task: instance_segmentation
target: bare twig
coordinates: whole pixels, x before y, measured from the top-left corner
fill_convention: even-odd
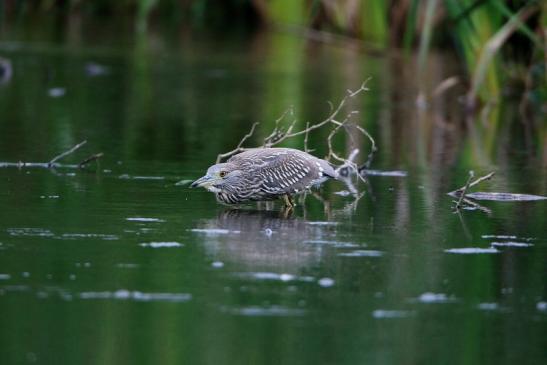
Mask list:
[[[465,185],[462,190],[458,201],[457,200],[456,209],[460,209],[461,205],[462,202],[465,197],[465,195],[470,186],[472,180],[474,176],[474,172],[473,171],[469,171],[469,177]]]
[[[79,168],[82,168],[89,163],[100,158],[104,155],[101,151],[100,153],[94,154],[81,161],[78,165]]]
[[[61,159],[71,154],[81,147],[87,143],[87,141],[85,140],[74,146],[70,149],[53,158],[53,159],[48,162],[48,167],[53,167],[56,162]]]
[[[74,146],[68,150],[56,156],[48,162],[25,162],[21,161],[17,162],[0,162],[0,168],[4,168],[15,167],[20,169],[23,168],[44,168],[48,169],[61,168],[73,169],[80,168],[84,166],[90,162],[99,158],[103,156],[103,153],[94,154],[85,159],[78,164],[64,164],[58,163],[58,161],[73,153],[88,142],[85,140]]]
[[[333,103],[328,102],[329,108],[328,115],[322,120],[316,123],[307,122],[304,129],[295,128],[297,121],[292,107],[286,110],[275,122],[274,127],[270,134],[264,138],[262,148],[270,148],[280,144],[288,139],[300,136],[304,137],[304,152],[310,152],[309,145],[310,132],[329,125],[333,127],[327,138],[328,154],[325,159],[336,163],[335,169],[339,176],[339,180],[345,184],[348,190],[355,198],[354,207],[365,192],[359,192],[355,184],[354,176],[366,184],[368,183],[361,171],[369,167],[372,161],[374,154],[378,149],[374,139],[365,128],[350,121],[359,112],[355,110],[348,111],[344,119],[340,119],[348,100],[368,90],[367,85],[369,78],[354,90],[347,90],[346,94],[335,107]],[[351,131],[356,131],[366,136],[371,144],[371,150],[364,165],[360,167],[355,161],[360,152],[357,141]],[[333,145],[333,139],[342,128],[346,131],[350,148],[347,158],[336,152]],[[245,141],[252,136],[258,123],[254,123],[249,133],[245,135],[234,150],[218,155],[217,163],[226,158],[249,149],[243,146]],[[287,121],[287,116],[293,117]],[[285,126],[281,125],[284,121]]]
[[[486,180],[488,180],[492,178],[495,173],[496,172],[490,172],[489,174],[482,176],[478,178],[474,181],[470,182],[468,187],[467,188],[467,189],[472,187]],[[450,195],[457,196],[466,190],[466,185],[449,193]]]
[[[231,156],[240,152],[242,152],[247,149],[242,147],[244,142],[253,135],[257,125],[260,123],[256,122],[254,122],[249,132],[245,135],[243,137],[240,141],[236,148],[226,153],[220,154],[217,157],[216,163],[218,163],[223,159]]]

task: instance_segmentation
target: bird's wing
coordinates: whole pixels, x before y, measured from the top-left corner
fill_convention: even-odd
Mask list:
[[[292,193],[304,190],[321,180],[325,176],[335,177],[336,173],[332,167],[325,161],[298,150],[286,149],[279,148],[279,149],[272,148],[247,151],[231,158],[230,162],[240,165],[244,171],[251,171],[255,179],[258,176],[262,182],[262,188],[268,194],[279,194]]]

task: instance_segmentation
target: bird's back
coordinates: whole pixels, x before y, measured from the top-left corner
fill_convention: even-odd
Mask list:
[[[337,173],[327,161],[317,158],[305,152],[294,149],[286,148],[258,148],[245,151],[232,157],[227,161],[240,167],[242,171],[249,171],[247,178],[254,181],[260,181],[257,187],[255,196],[250,198],[252,200],[259,200],[271,198],[281,195],[297,193],[308,189],[313,185],[322,181],[326,177],[337,178]]]

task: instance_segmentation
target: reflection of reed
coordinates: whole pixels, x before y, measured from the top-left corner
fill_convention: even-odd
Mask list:
[[[319,260],[321,251],[316,247],[305,243],[305,241],[321,239],[335,234],[334,224],[315,224],[304,219],[295,217],[287,216],[285,212],[274,211],[244,210],[226,210],[219,213],[217,218],[206,221],[198,227],[202,233],[205,233],[204,243],[208,251],[217,260],[237,263],[238,267],[242,265],[249,269],[258,271],[267,269],[282,272],[295,273],[304,266],[312,265]],[[207,234],[208,230],[212,234]]]

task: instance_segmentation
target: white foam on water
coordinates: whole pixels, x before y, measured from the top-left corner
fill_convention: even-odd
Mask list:
[[[218,235],[233,234],[237,234],[241,233],[240,231],[224,229],[190,229],[191,232],[200,233],[202,233],[208,235]]]
[[[337,248],[351,248],[360,247],[364,247],[367,245],[362,244],[358,244],[350,242],[345,242],[326,240],[305,240],[304,242],[305,244],[309,244],[328,245]]]
[[[126,218],[127,221],[148,222],[164,222],[164,220],[156,218],[140,217],[129,217],[131,218]]]
[[[83,292],[79,293],[78,298],[86,300],[98,299],[125,300],[152,302],[156,301],[171,302],[185,302],[192,299],[192,295],[188,293],[149,293],[137,291],[131,291],[122,289],[112,292],[107,291],[101,292]]]
[[[165,178],[166,177],[158,176],[133,176],[132,178],[136,180],[164,180]]]
[[[497,247],[530,247],[534,245],[530,243],[511,241],[505,241],[503,242],[492,242],[491,245]]]
[[[427,292],[422,294],[418,297],[410,300],[411,302],[430,303],[452,303],[457,301],[455,297],[450,297],[443,293],[437,293]]]
[[[10,236],[20,236],[41,237],[53,237],[54,233],[47,229],[37,228],[28,228],[24,227],[26,228],[8,228],[7,231],[8,232]]]
[[[347,257],[379,257],[384,255],[384,252],[375,250],[356,250],[354,251],[339,253],[338,256]]]
[[[379,310],[374,310],[372,313],[372,317],[378,319],[386,319],[407,318],[412,316],[416,313],[414,311],[402,310],[391,310],[377,309]]]
[[[479,303],[477,307],[478,309],[483,310],[490,311],[499,309],[499,307],[498,303]]]
[[[119,240],[119,237],[116,235],[106,234],[84,233],[65,233],[58,237],[58,238],[63,239],[77,239],[92,238],[96,238],[104,240]]]
[[[0,274],[0,280],[8,280],[12,277],[11,276],[10,274]]]
[[[511,235],[482,235],[481,237],[485,239],[491,239],[489,238],[500,239],[517,239],[517,236]]]
[[[378,176],[399,177],[405,177],[409,174],[405,171],[395,170],[391,171],[373,170],[365,170],[366,175],[374,176]]]
[[[244,273],[234,273],[233,275],[240,278],[246,279],[272,281],[280,281],[284,282],[295,281],[299,281],[308,282],[315,281],[315,278],[308,276],[298,276],[286,273],[280,273],[282,274],[270,272],[246,272]]]
[[[220,308],[221,311],[229,314],[236,315],[257,317],[264,316],[301,316],[305,314],[305,310],[298,308],[292,308],[281,306],[274,305],[269,307],[251,306],[235,308],[223,307]]]
[[[116,264],[116,267],[121,268],[125,268],[129,269],[138,268],[139,266],[138,264],[134,263],[120,263]]]
[[[305,222],[310,225],[325,226],[332,226],[337,225],[340,223],[338,222],[320,221],[308,221],[310,222]]]
[[[211,263],[211,266],[214,268],[220,268],[224,267],[224,263],[219,261],[215,261]]]
[[[469,247],[465,248],[456,248],[443,250],[448,253],[459,254],[490,254],[499,253],[500,251],[493,247],[487,248],[472,247]]]
[[[322,287],[330,287],[334,285],[335,284],[335,280],[331,278],[327,277],[324,277],[318,280],[318,284]]]
[[[178,242],[173,241],[171,242],[156,242],[142,243],[138,244],[143,247],[160,248],[166,248],[183,247],[184,245]]]

